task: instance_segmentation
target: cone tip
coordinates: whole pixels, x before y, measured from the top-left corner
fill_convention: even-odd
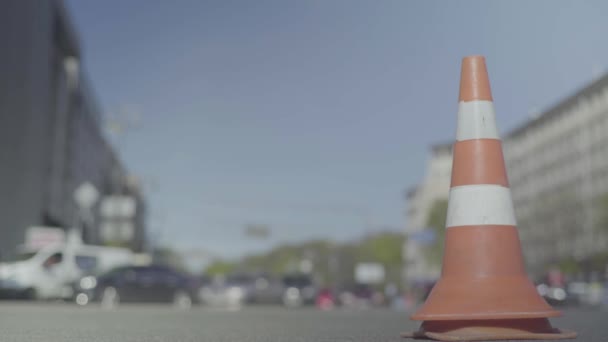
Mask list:
[[[471,55],[463,58],[461,71],[460,88],[459,101],[466,101],[481,100],[492,101],[491,90],[484,56],[478,55]]]
[[[485,57],[482,55],[469,55],[464,57],[463,56],[463,61],[468,60],[475,59],[473,60],[485,61]]]

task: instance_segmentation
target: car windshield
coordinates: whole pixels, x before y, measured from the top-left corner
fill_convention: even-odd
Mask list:
[[[83,255],[75,255],[75,256],[74,260],[77,267],[82,271],[86,273],[95,273],[97,270],[98,265],[98,261],[96,257],[95,256]]]
[[[297,276],[289,276],[283,278],[283,281],[286,286],[295,287],[303,287],[310,286],[312,283],[311,279],[307,277]]]

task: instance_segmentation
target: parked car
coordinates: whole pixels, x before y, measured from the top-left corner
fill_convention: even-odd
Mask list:
[[[199,298],[203,304],[215,307],[235,308],[239,308],[247,301],[248,295],[252,285],[250,278],[242,275],[234,275],[226,277],[222,276],[217,276],[207,280],[204,280],[199,292]]]
[[[83,276],[93,273],[107,271],[115,267],[132,264],[134,256],[131,251],[122,248],[95,246],[76,243],[62,243],[47,246],[36,250],[21,250],[14,262],[0,263],[0,293],[5,297],[35,299],[66,299],[72,296],[70,284]]]
[[[314,304],[317,296],[317,290],[310,276],[302,274],[295,274],[291,275],[287,275],[283,277],[284,294],[283,295],[283,304],[288,307],[293,306],[310,305]]]
[[[76,304],[85,305],[92,302],[100,302],[103,307],[110,308],[124,302],[159,302],[172,303],[179,308],[190,308],[194,303],[198,303],[198,297],[200,281],[183,273],[162,265],[152,265],[148,266],[134,266],[120,267],[97,277],[90,275],[82,278],[73,284]]]
[[[252,285],[249,293],[248,294],[248,303],[255,304],[282,304],[285,291],[285,287],[281,279],[268,274],[255,274],[252,279],[253,279]]]

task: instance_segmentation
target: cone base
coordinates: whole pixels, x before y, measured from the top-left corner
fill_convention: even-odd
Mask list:
[[[559,316],[560,312],[551,308],[540,295],[526,274],[517,230],[515,226],[485,225],[481,226],[462,226],[448,228],[446,232],[444,257],[442,275],[430,293],[423,306],[410,317],[414,320],[427,321],[442,321],[449,320],[464,321],[497,319],[501,320],[543,318]]]
[[[442,341],[476,341],[499,340],[543,340],[574,339],[577,335],[575,332],[553,328],[547,318],[539,318],[535,319],[488,320],[452,321],[424,321],[417,332],[401,334],[401,338],[428,339]]]

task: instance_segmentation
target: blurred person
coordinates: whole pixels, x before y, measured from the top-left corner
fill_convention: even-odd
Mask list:
[[[416,306],[416,301],[414,292],[409,289],[404,292],[403,297],[404,309],[407,311],[413,310]]]
[[[333,292],[330,288],[322,288],[318,293],[315,304],[318,309],[325,310],[329,310],[334,309],[337,303]]]
[[[372,306],[377,307],[378,307],[382,306],[386,304],[386,298],[383,292],[379,290],[375,290],[372,294],[371,301]]]
[[[398,295],[398,290],[397,286],[393,283],[389,283],[387,284],[386,284],[384,292],[387,299],[390,300]]]
[[[54,266],[59,264],[62,260],[62,255],[59,253],[55,253],[44,261],[43,266],[46,269],[52,269]]]
[[[556,267],[552,267],[548,272],[547,277],[548,285],[551,287],[564,287],[565,285],[565,277],[563,273],[560,269]]]
[[[594,271],[590,274],[590,279],[586,299],[586,304],[593,306],[597,306],[601,304],[603,297],[604,287],[600,280],[598,272]]]
[[[385,292],[384,290],[386,303],[392,308],[396,310],[404,310],[404,297],[400,294],[399,289],[397,285],[393,283],[388,283],[385,287]]]
[[[411,293],[416,303],[416,305],[424,303],[434,286],[435,282],[427,280],[423,280],[415,282],[411,290]]]

